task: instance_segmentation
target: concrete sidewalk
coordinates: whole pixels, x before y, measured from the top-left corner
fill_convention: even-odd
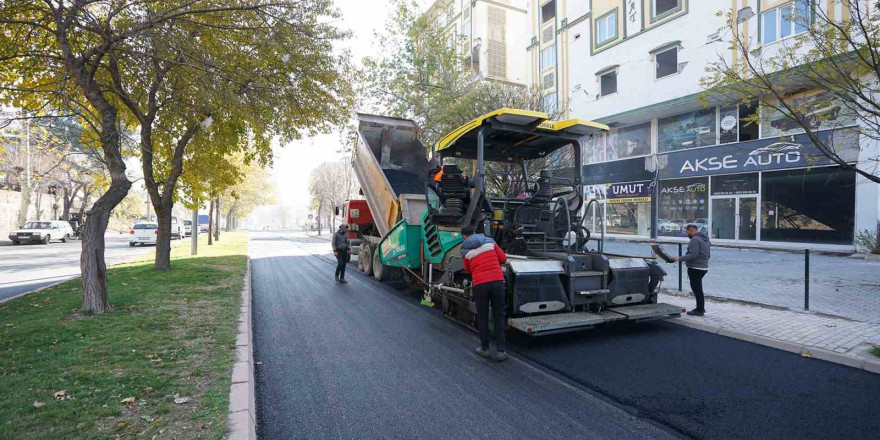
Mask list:
[[[880,324],[869,323],[825,315],[727,300],[706,299],[707,314],[703,317],[685,316],[670,321],[690,327],[767,346],[865,370],[880,374],[880,359],[869,352],[875,346],[880,346]],[[677,305],[690,310],[696,304],[693,296],[674,293],[661,293],[659,301]]]

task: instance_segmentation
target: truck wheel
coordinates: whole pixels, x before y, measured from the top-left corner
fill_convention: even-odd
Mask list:
[[[369,245],[365,245],[358,256],[359,264],[361,266],[361,270],[365,275],[369,276],[373,274],[373,269],[372,271],[373,263],[372,259],[373,254],[373,250]]]
[[[379,255],[378,249],[373,251],[372,260],[372,267],[373,275],[376,280],[383,281],[388,281],[391,279],[392,271],[390,267],[384,266],[381,262]]]

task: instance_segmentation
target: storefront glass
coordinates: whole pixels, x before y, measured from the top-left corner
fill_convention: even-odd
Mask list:
[[[660,182],[660,196],[658,206],[657,236],[686,236],[682,228],[686,225],[692,223],[697,225],[703,231],[708,231],[708,177],[668,180]]]
[[[593,164],[603,162],[605,161],[605,144],[606,138],[605,134],[597,134],[590,137],[585,144],[585,164]]]
[[[849,112],[846,106],[829,92],[822,90],[810,90],[785,98],[788,105],[795,113],[805,115],[801,119],[811,126],[813,130],[819,130],[836,128],[854,125],[857,118]],[[774,109],[780,108],[778,101],[769,99],[764,103],[761,115],[761,134],[763,138],[784,136],[804,132],[802,126],[795,120]]]
[[[855,172],[845,171],[837,167],[823,167],[819,168],[766,172],[762,173],[761,190],[761,241],[795,242],[851,245],[853,241],[855,208]]]
[[[607,185],[607,209],[606,213],[607,223],[606,232],[610,234],[639,235],[650,236],[652,181],[637,182]]]
[[[658,120],[659,152],[667,152],[712,145],[716,145],[716,107],[687,113]]]
[[[606,195],[606,185],[589,185],[585,187],[585,200],[588,207],[585,212],[584,225],[593,235],[600,236],[604,214]],[[591,199],[596,201],[590,204]]]
[[[607,135],[607,160],[615,160],[630,157],[648,155],[651,151],[651,122],[611,130]]]

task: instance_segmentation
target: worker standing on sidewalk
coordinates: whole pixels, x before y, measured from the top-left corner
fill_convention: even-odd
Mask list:
[[[482,234],[475,234],[473,227],[465,227],[460,231],[464,240],[461,250],[465,270],[472,276],[477,313],[478,328],[481,345],[474,352],[483,357],[491,357],[490,348],[489,311],[491,305],[492,318],[494,322],[496,343],[496,354],[494,359],[499,362],[507,359],[505,339],[505,283],[501,265],[506,262],[507,256],[494,241]]]
[[[346,284],[347,282],[344,277],[345,275],[346,264],[350,261],[351,252],[350,245],[347,235],[348,231],[348,225],[344,223],[339,226],[338,231],[334,233],[332,240],[332,246],[334,254],[337,259],[337,267],[335,273],[335,279],[336,283]]]
[[[693,224],[689,224],[686,228],[687,235],[690,239],[686,254],[680,257],[673,258],[673,261],[681,261],[686,262],[687,268],[687,272],[691,287],[696,299],[696,308],[686,314],[693,316],[703,316],[705,313],[705,302],[702,281],[709,269],[710,250],[711,244],[708,236],[704,233],[699,231],[697,226]]]

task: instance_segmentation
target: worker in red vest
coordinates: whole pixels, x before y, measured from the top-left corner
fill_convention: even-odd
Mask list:
[[[505,281],[501,266],[507,259],[506,255],[492,239],[482,234],[475,234],[473,227],[464,227],[461,231],[464,242],[461,249],[462,256],[465,269],[472,277],[477,313],[478,328],[481,345],[474,352],[480,356],[487,358],[491,356],[490,349],[489,313],[490,305],[494,323],[496,343],[496,353],[493,359],[499,362],[507,359],[505,340],[506,323],[505,318]]]

